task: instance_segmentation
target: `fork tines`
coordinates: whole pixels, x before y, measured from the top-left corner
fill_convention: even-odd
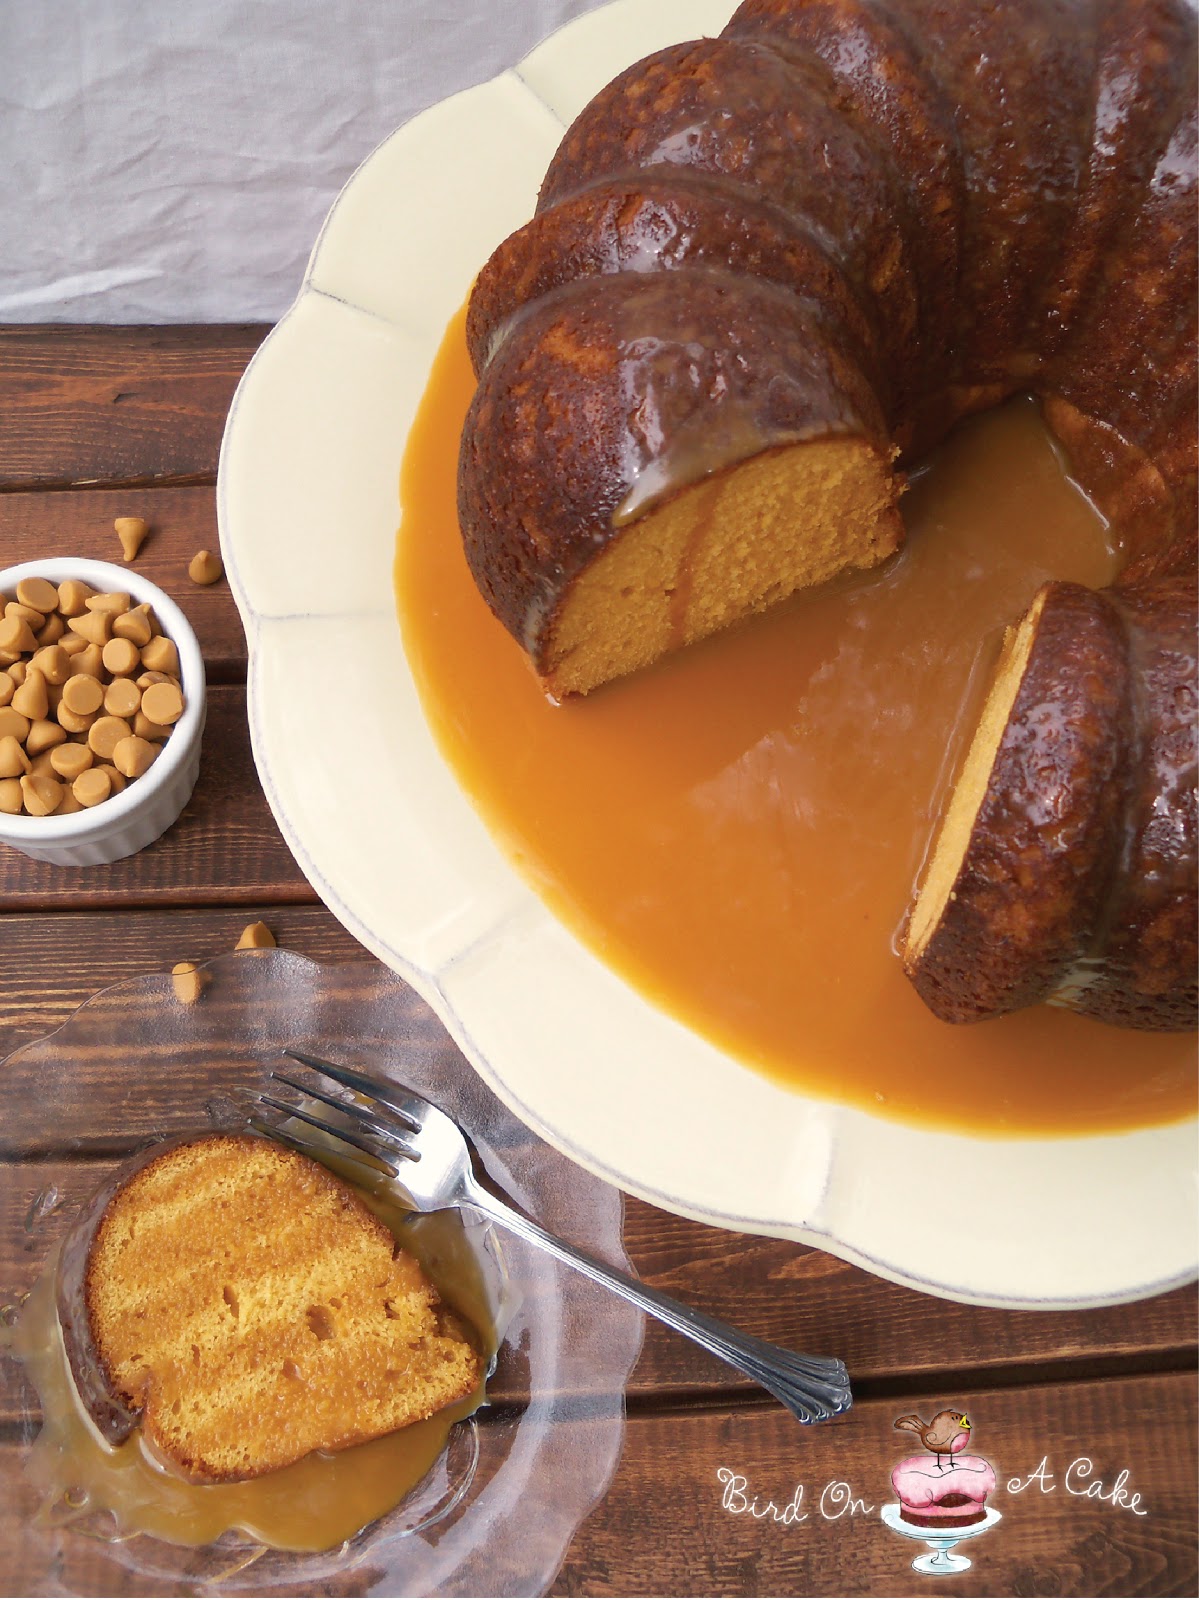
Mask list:
[[[410,1140],[419,1129],[419,1120],[407,1108],[389,1103],[386,1086],[353,1070],[298,1051],[287,1050],[283,1053],[349,1089],[354,1098],[337,1096],[273,1070],[269,1076],[302,1098],[296,1103],[259,1092],[255,1098],[270,1120],[251,1119],[253,1127],[319,1159],[335,1155],[376,1170],[381,1167],[394,1177],[403,1163],[420,1159]],[[329,1141],[337,1141],[335,1147],[306,1135],[297,1123],[306,1125]],[[340,1121],[317,1113],[321,1104],[329,1108]]]

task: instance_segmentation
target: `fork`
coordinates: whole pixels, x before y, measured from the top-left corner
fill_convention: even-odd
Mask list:
[[[771,1393],[802,1423],[826,1420],[849,1409],[853,1402],[847,1370],[839,1359],[802,1355],[742,1333],[720,1320],[690,1308],[565,1243],[482,1187],[474,1173],[471,1147],[459,1126],[436,1106],[410,1090],[298,1050],[282,1052],[353,1093],[355,1100],[329,1094],[273,1071],[271,1077],[309,1100],[324,1104],[354,1125],[343,1128],[299,1105],[259,1093],[256,1101],[284,1119],[293,1119],[350,1148],[345,1159],[367,1168],[377,1183],[382,1170],[384,1189],[410,1210],[424,1212],[467,1206],[614,1292],[719,1357]],[[319,1159],[341,1154],[289,1126],[250,1119],[263,1132]]]

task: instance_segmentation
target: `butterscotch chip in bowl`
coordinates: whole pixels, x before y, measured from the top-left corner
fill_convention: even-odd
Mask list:
[[[101,563],[50,560],[0,571],[0,781],[9,784],[0,816],[0,840],[41,859],[81,866],[117,859],[147,845],[168,827],[185,805],[196,780],[205,701],[203,666],[194,634],[172,599],[134,573]],[[160,685],[153,719],[141,713],[144,689]]]
[[[143,693],[141,699],[141,709],[149,721],[161,725],[173,725],[183,713],[184,705],[182,693],[176,685],[170,682],[151,684]]]

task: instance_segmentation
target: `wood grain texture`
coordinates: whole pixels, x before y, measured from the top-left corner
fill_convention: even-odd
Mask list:
[[[911,1561],[926,1548],[895,1535],[880,1520],[881,1507],[893,1499],[889,1471],[908,1452],[892,1421],[904,1410],[928,1415],[947,1402],[970,1409],[976,1447],[995,1467],[998,1485],[991,1501],[1003,1519],[967,1547],[972,1569],[941,1584],[954,1595],[1193,1595],[1196,1584],[1194,1457],[1196,1444],[1188,1378],[1173,1376],[1093,1384],[1037,1385],[998,1393],[931,1390],[903,1402],[871,1401],[830,1424],[803,1430],[776,1407],[697,1409],[628,1419],[621,1462],[604,1502],[580,1527],[550,1593],[557,1595],[928,1595],[931,1580],[911,1570]],[[31,1524],[37,1497],[20,1474],[17,1445],[0,1444],[0,1593],[46,1593],[52,1565],[55,1592],[96,1595],[180,1594],[196,1591],[144,1580],[94,1542],[65,1532],[43,1542]],[[1126,1496],[1139,1495],[1137,1510],[1069,1492],[1067,1470],[1084,1460],[1068,1476],[1075,1489],[1099,1480],[1109,1495],[1124,1470]],[[331,1585],[294,1587],[295,1594],[364,1593],[372,1579],[369,1565]],[[1044,1481],[1014,1494],[1008,1485],[1035,1472],[1044,1456]],[[784,1523],[767,1508],[797,1504],[797,1513]],[[731,1486],[718,1476],[722,1469],[736,1477]]]
[[[17,551],[21,559],[80,558],[126,565],[113,525],[116,516],[139,516],[149,522],[151,530],[131,568],[160,587],[178,603],[198,636],[210,684],[244,681],[247,660],[244,633],[227,581],[206,587],[193,584],[186,571],[193,554],[202,549],[219,550],[214,491],[210,486],[194,487],[0,494],[0,565],[7,565]]]
[[[213,480],[227,408],[242,372],[267,330],[259,325],[154,328],[65,326],[57,327],[0,327],[0,489],[55,487],[86,484],[131,485]]]
[[[136,855],[100,868],[64,868],[37,861],[0,845],[0,910],[32,909],[144,906],[150,904],[201,905],[315,902],[316,898],[283,841],[267,805],[253,762],[245,711],[245,689],[237,686],[214,686],[209,692],[199,780],[191,799],[178,821],[157,841]]]

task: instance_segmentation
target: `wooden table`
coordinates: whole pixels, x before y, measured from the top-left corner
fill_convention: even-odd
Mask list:
[[[629,1200],[626,1248],[644,1280],[775,1341],[844,1354],[855,1382],[856,1408],[827,1427],[800,1429],[774,1402],[654,1324],[629,1387],[624,1455],[607,1496],[578,1531],[551,1592],[559,1594],[919,1594],[932,1584],[910,1567],[917,1550],[882,1525],[891,1468],[912,1438],[892,1431],[896,1416],[961,1406],[973,1417],[976,1448],[996,1465],[1003,1522],[976,1547],[972,1570],[941,1585],[954,1594],[1192,1594],[1196,1592],[1196,1296],[1187,1288],[1135,1306],[1071,1313],[1008,1313],[949,1304],[885,1282],[810,1248],[708,1229]],[[113,981],[230,950],[245,922],[264,919],[282,945],[328,963],[362,959],[365,953],[324,908],[297,868],[273,823],[251,761],[245,714],[246,645],[227,585],[200,590],[185,575],[192,553],[217,546],[213,490],[222,425],[232,391],[264,328],[228,326],[161,329],[0,329],[0,564],[55,554],[119,560],[113,516],[143,515],[154,528],[137,568],[176,597],[196,627],[206,659],[211,701],[199,787],[180,822],[152,848],[106,869],[53,869],[0,847],[0,1056],[60,1024],[79,1003]],[[0,1508],[0,1593],[35,1593],[22,1578],[18,1530]],[[82,1568],[93,1593],[122,1593],[119,1574],[99,1560]],[[16,1472],[13,1420],[0,1420],[1,1469]],[[29,1268],[6,1260],[3,1300]]]

